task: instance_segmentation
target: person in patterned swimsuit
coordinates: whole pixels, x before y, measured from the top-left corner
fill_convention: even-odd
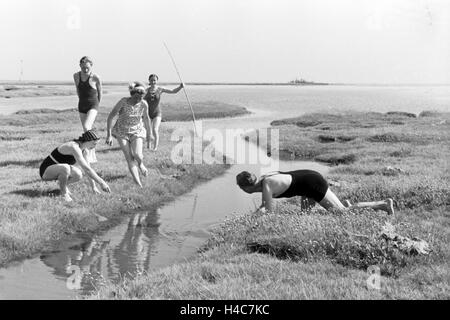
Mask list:
[[[143,98],[146,92],[145,84],[138,82],[132,82],[129,86],[130,97],[125,97],[119,100],[107,118],[107,131],[106,144],[112,146],[113,142],[112,137],[116,138],[123,152],[133,179],[138,186],[143,187],[140,179],[139,170],[143,176],[147,176],[148,172],[143,162],[143,149],[144,139],[150,140],[150,120],[148,110],[148,104]],[[112,127],[113,118],[118,114],[118,118],[114,126]]]

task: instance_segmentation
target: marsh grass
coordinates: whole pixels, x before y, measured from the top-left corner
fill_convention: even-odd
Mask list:
[[[59,144],[77,138],[81,133],[78,112],[73,109],[52,112],[39,110],[24,112],[7,116],[0,116],[0,181],[0,266],[19,258],[29,257],[38,252],[52,249],[55,243],[66,235],[78,232],[94,231],[117,223],[120,217],[137,209],[144,210],[159,206],[190,190],[197,184],[224,173],[228,165],[176,165],[170,159],[171,150],[177,142],[170,141],[171,132],[162,125],[160,149],[156,152],[144,149],[144,161],[150,172],[148,177],[142,178],[144,187],[140,189],[134,186],[123,155],[115,140],[113,148],[104,144],[106,120],[109,110],[101,108],[96,121],[96,127],[102,139],[96,149],[98,163],[92,164],[98,174],[108,182],[112,190],[111,194],[92,195],[85,176],[82,182],[69,187],[73,194],[74,203],[65,203],[60,199],[56,182],[43,182],[39,176],[39,166],[43,159]],[[205,111],[204,116],[230,116],[246,112],[244,108],[206,103],[203,107]],[[168,116],[175,120],[182,120],[190,115],[190,110],[175,105],[170,111],[166,110]],[[95,214],[109,218],[108,222],[99,223]]]
[[[0,85],[0,98],[5,98],[30,97],[55,96],[63,96],[76,95],[76,91],[74,87],[67,87],[43,85]]]
[[[335,165],[327,176],[329,180],[337,181],[340,185],[330,187],[342,199],[348,199],[352,202],[380,200],[390,197],[396,201],[395,216],[387,216],[383,211],[353,210],[347,213],[327,212],[316,207],[309,211],[301,211],[299,199],[294,198],[278,202],[274,212],[263,214],[242,212],[228,218],[212,232],[211,239],[201,248],[198,258],[118,283],[108,283],[91,297],[98,299],[131,299],[135,298],[156,299],[450,299],[450,193],[449,189],[450,173],[448,169],[450,130],[450,114],[425,111],[416,117],[411,114],[395,112],[389,113],[310,114],[297,118],[272,122],[280,131],[280,149],[301,159],[321,160]],[[380,235],[386,223],[390,223],[401,236],[425,240],[433,251],[428,255],[412,255],[400,250],[394,244],[383,239]],[[366,269],[371,266],[379,266],[381,273],[381,290],[368,289],[366,282],[370,275]],[[323,143],[319,136],[334,137],[334,141]],[[355,137],[348,140],[336,137]]]

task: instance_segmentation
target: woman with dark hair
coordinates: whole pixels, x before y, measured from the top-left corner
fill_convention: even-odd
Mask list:
[[[247,193],[262,192],[262,204],[260,208],[264,208],[271,211],[273,207],[273,198],[290,198],[296,196],[301,196],[318,202],[325,209],[332,209],[347,210],[350,208],[371,208],[377,210],[383,210],[390,214],[394,214],[393,204],[393,200],[389,198],[383,201],[367,202],[360,202],[353,205],[346,200],[346,207],[329,188],[327,182],[321,174],[312,170],[297,170],[288,172],[278,172],[268,175],[262,176],[259,180],[255,175],[245,171],[239,173],[236,177],[236,181],[239,187]]]
[[[145,176],[149,173],[143,162],[143,145],[144,139],[150,140],[150,121],[148,111],[148,106],[146,102],[143,98],[146,91],[144,84],[140,82],[132,82],[129,86],[130,97],[125,97],[119,100],[107,118],[107,132],[106,143],[111,146],[113,142],[112,136],[116,138],[123,152],[128,165],[129,170],[135,183],[142,187],[139,175],[139,170]],[[112,124],[113,119],[118,114],[118,118],[113,128]]]
[[[50,155],[45,158],[39,169],[41,178],[46,181],[58,180],[61,192],[61,196],[67,201],[72,201],[71,194],[66,185],[77,182],[82,178],[82,170],[89,176],[94,193],[100,193],[95,184],[94,181],[101,185],[102,190],[109,193],[110,189],[107,183],[101,178],[97,174],[90,166],[88,161],[86,161],[86,151],[94,148],[100,139],[93,130],[88,130],[81,135],[78,139],[64,143],[52,151]]]
[[[162,112],[159,104],[162,93],[174,94],[179,92],[184,86],[183,82],[177,87],[171,90],[157,85],[158,77],[156,74],[151,74],[148,79],[149,81],[149,87],[144,98],[148,104],[149,110],[149,116],[151,120],[152,133],[154,140],[154,144],[152,150],[155,151],[157,150],[159,143],[159,128],[162,118]]]
[[[75,73],[73,76],[77,92],[79,98],[78,107],[79,115],[83,129],[83,131],[92,130],[98,111],[99,104],[102,96],[102,84],[99,76],[93,73],[92,70],[93,62],[91,58],[85,56],[80,59],[79,65],[81,70]],[[97,162],[94,148],[88,152],[89,162],[93,163]]]

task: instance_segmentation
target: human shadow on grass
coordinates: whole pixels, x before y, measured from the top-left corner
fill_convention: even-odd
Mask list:
[[[16,190],[9,193],[12,194],[21,195],[32,198],[47,197],[55,197],[60,195],[61,191],[58,189],[54,189],[48,190],[50,189],[45,190],[37,189],[23,189],[19,190]]]
[[[96,153],[100,153],[104,154],[116,151],[121,151],[121,148],[119,147],[112,147],[114,148],[100,149],[96,149]]]
[[[35,159],[31,160],[20,161],[14,160],[8,160],[0,162],[0,167],[5,167],[10,165],[17,166],[22,166],[27,167],[38,168],[42,161],[42,159]]]
[[[103,178],[105,181],[110,182],[126,178],[127,176],[126,174],[112,175],[104,173],[100,173],[100,174]]]
[[[42,182],[42,179],[34,179],[36,180],[31,180],[20,182],[19,181],[18,185],[27,185],[37,183]]]

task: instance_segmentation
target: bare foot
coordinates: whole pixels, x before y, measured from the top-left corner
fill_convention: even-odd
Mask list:
[[[99,222],[103,222],[108,220],[107,218],[95,213],[94,213],[96,216]]]
[[[393,203],[393,199],[389,198],[385,200],[386,204],[386,208],[385,210],[389,215],[393,215],[394,213]]]
[[[96,187],[95,186],[92,190],[94,194],[100,194],[101,193],[99,189]]]
[[[147,176],[148,175],[148,171],[146,167],[145,167],[143,163],[142,162],[139,166],[139,168],[143,176]]]
[[[66,202],[72,202],[73,200],[68,192],[66,193],[61,195]]]

